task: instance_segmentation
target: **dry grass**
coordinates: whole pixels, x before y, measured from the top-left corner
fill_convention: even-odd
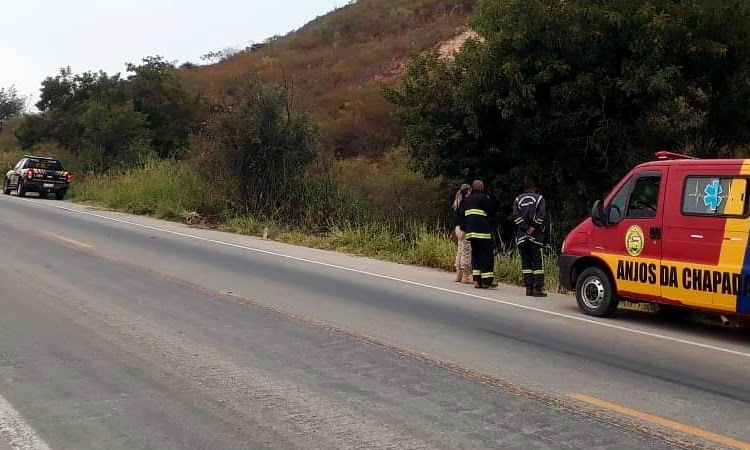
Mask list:
[[[394,82],[398,71],[411,54],[434,48],[464,32],[476,0],[361,0],[313,21],[299,30],[275,41],[261,50],[241,53],[224,62],[183,71],[184,76],[209,97],[217,99],[247,73],[259,72],[264,80],[282,83],[286,80],[294,84],[296,105],[309,114],[321,126],[321,146],[341,156],[377,155],[397,143],[401,136],[401,127],[390,117],[394,109],[380,94],[380,82]]]

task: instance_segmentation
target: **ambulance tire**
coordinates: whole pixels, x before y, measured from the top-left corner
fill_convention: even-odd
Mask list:
[[[611,278],[605,271],[597,267],[591,267],[584,270],[577,279],[576,286],[576,299],[579,307],[585,314],[597,317],[607,317],[613,315],[617,310],[619,303],[619,299],[616,294]]]

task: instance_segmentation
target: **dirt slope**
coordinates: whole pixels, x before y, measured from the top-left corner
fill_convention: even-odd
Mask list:
[[[242,52],[221,63],[185,70],[185,75],[202,90],[215,99],[249,73],[258,72],[265,80],[293,83],[297,107],[308,111],[321,128],[323,148],[339,156],[376,155],[398,142],[402,132],[392,118],[393,107],[381,97],[381,84],[395,82],[412,54],[435,48],[447,54],[455,50],[470,33],[466,31],[475,0],[361,0],[310,22],[299,30],[273,40],[264,48]]]

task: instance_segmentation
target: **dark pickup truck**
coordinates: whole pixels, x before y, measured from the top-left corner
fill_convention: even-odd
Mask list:
[[[56,199],[63,200],[71,183],[72,173],[65,171],[62,164],[59,160],[47,157],[26,156],[17,163],[15,167],[5,174],[2,191],[5,195],[9,195],[15,190],[17,197],[24,197],[27,192],[37,192],[41,198],[45,198],[50,194],[54,194]]]

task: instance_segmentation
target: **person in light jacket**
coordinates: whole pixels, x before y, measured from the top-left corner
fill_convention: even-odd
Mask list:
[[[454,213],[454,232],[457,243],[457,250],[455,260],[456,277],[454,281],[469,284],[473,283],[471,272],[471,244],[466,238],[465,228],[464,224],[465,220],[463,205],[464,201],[471,193],[471,187],[467,184],[462,184],[460,188],[456,193],[452,206]]]

